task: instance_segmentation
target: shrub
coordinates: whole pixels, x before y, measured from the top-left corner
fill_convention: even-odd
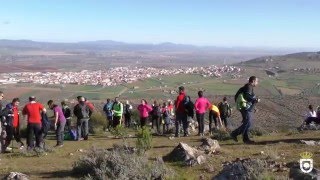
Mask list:
[[[151,149],[152,145],[152,135],[150,129],[146,127],[143,127],[138,129],[136,145],[137,148],[139,153],[143,153],[148,150]]]
[[[130,151],[127,147],[121,146],[123,147],[116,147],[110,150],[93,148],[77,161],[75,163],[73,167],[73,172],[78,175],[84,176],[88,179],[95,179],[99,180],[108,179],[162,179],[173,176],[173,171],[166,167],[163,161],[157,161],[150,163],[146,156],[140,156],[134,152]]]
[[[113,136],[123,138],[121,139],[125,139],[128,135],[128,133],[127,128],[123,127],[125,126],[119,125],[116,127],[111,129],[110,132]]]
[[[107,126],[107,122],[105,117],[102,113],[98,112],[94,112],[91,117],[89,122],[90,124],[90,133],[95,134],[97,134],[103,132],[103,131]]]
[[[230,135],[227,131],[221,130],[214,130],[213,135],[212,134],[213,139],[215,139],[219,141],[223,141],[230,140],[232,139]]]
[[[256,127],[250,130],[250,135],[253,136],[262,136],[268,133],[266,131],[259,127]]]

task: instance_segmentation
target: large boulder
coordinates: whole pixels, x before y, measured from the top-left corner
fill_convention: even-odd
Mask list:
[[[213,180],[230,180],[228,179],[237,180],[238,180],[259,179],[259,175],[266,169],[267,165],[266,161],[257,159],[252,159],[248,158],[250,159],[238,159],[234,161],[225,163],[223,167],[223,169],[217,176],[213,177]]]
[[[314,168],[310,173],[305,173],[301,171],[300,167],[300,163],[296,162],[293,162],[288,164],[288,167],[290,167],[289,176],[290,179],[297,180],[305,179],[310,180],[315,180],[320,179],[320,172],[319,170]]]
[[[185,143],[181,142],[180,142],[178,146],[173,149],[169,154],[163,157],[164,161],[173,162],[182,162],[186,165],[191,166],[204,163],[206,160],[205,156],[203,156],[204,152],[196,149],[192,147]]]
[[[217,140],[214,140],[210,138],[204,138],[200,141],[202,141],[202,143],[199,147],[199,150],[205,151],[206,154],[212,154],[220,151],[220,146]]]
[[[16,172],[12,172],[4,179],[9,180],[29,180],[29,177],[26,175],[22,173]]]

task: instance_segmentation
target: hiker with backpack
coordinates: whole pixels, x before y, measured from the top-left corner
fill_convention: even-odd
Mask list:
[[[66,125],[67,131],[70,131],[71,129],[71,125],[72,115],[71,110],[68,105],[67,105],[65,101],[63,101],[61,102],[62,110],[63,114],[66,120]]]
[[[185,89],[183,86],[180,86],[179,89],[179,94],[175,102],[175,108],[176,114],[175,112],[176,117],[175,122],[176,131],[175,133],[175,137],[180,137],[180,128],[181,124],[183,125],[184,137],[188,136],[188,125],[189,127],[188,120],[188,113],[185,106],[187,105]]]
[[[43,137],[42,134],[42,122],[41,113],[46,113],[46,110],[42,104],[38,102],[36,102],[36,98],[35,96],[31,96],[30,98],[29,96],[29,103],[25,105],[22,112],[24,116],[27,120],[27,142],[28,150],[30,150],[34,148],[33,134],[35,137],[36,143],[36,147],[38,148],[42,148],[41,145]]]
[[[132,105],[130,104],[128,100],[127,100],[125,105],[124,112],[125,123],[125,127],[130,128],[131,124],[132,109],[133,109]]]
[[[47,103],[50,109],[53,110],[54,114],[54,120],[55,118],[54,124],[54,128],[56,132],[57,143],[55,147],[63,147],[64,133],[64,128],[66,124],[66,119],[63,113],[62,108],[55,104],[54,104],[53,100],[49,100],[48,103]]]
[[[213,103],[212,102],[209,112],[209,133],[211,136],[213,132],[212,123],[214,121],[215,126],[218,130],[220,125],[220,127],[224,127],[223,126],[221,118],[221,114],[219,108]],[[218,120],[219,122],[219,127],[218,124]]]
[[[10,151],[12,150],[9,146],[11,142],[13,137],[15,138],[16,142],[20,144],[19,150],[20,148],[20,150],[24,148],[24,144],[21,140],[20,133],[20,120],[19,111],[18,107],[20,102],[19,98],[14,98],[11,103],[7,104],[6,107],[8,113],[6,117],[6,131],[7,135],[6,139],[5,148],[6,151]]]
[[[194,107],[196,111],[196,116],[198,123],[199,130],[198,135],[200,136],[204,136],[204,116],[206,112],[210,107],[211,105],[208,99],[204,97],[203,96],[203,91],[199,91],[198,94],[198,98],[195,103]]]
[[[162,115],[161,109],[161,105],[156,102],[158,101],[154,101],[154,105],[153,103],[151,114],[152,114],[152,128],[154,123],[155,124],[157,129],[157,131],[156,129],[158,135],[162,134],[161,133],[160,131],[161,121],[161,113]]]
[[[120,102],[118,97],[116,97],[112,106],[113,120],[113,128],[115,128],[119,125],[121,125],[122,118],[123,114],[123,104]]]
[[[85,98],[84,97],[80,97],[79,99],[78,97],[79,102],[74,108],[73,114],[77,117],[77,135],[78,141],[84,140],[88,140],[89,130],[89,120],[92,113],[92,112],[85,102]]]
[[[4,94],[1,90],[0,92],[0,122],[1,120],[0,125],[0,144],[1,148],[0,146],[1,153],[5,153],[6,152],[6,148],[7,148],[5,144],[6,144],[6,139],[7,135],[6,130],[6,116],[7,116],[9,112],[8,113],[8,109],[4,108],[2,104],[2,101],[4,97]]]
[[[229,119],[231,116],[232,110],[228,102],[227,101],[227,97],[224,97],[223,100],[223,102],[220,102],[218,105],[219,110],[220,114],[220,117],[223,123],[224,123],[224,127],[228,129],[228,125],[229,125],[228,123]]]
[[[255,142],[249,139],[249,130],[251,126],[252,122],[252,117],[255,106],[259,101],[260,103],[260,99],[256,97],[253,90],[258,84],[258,78],[254,76],[249,77],[249,82],[242,87],[238,90],[235,96],[235,100],[237,105],[237,109],[241,112],[242,118],[242,122],[241,126],[234,130],[230,135],[233,139],[234,141],[238,142],[237,136],[241,134],[243,135],[243,142],[247,144],[252,144]]]
[[[141,103],[137,108],[139,112],[140,120],[140,124],[141,128],[145,126],[147,122],[148,117],[149,119],[149,114],[152,110],[152,107],[149,105],[148,104],[146,100],[144,98],[143,100],[142,98]]]
[[[105,104],[103,108],[104,113],[105,112],[108,124],[108,128],[110,131],[110,129],[113,125],[113,114],[112,110],[113,102],[108,98],[106,103]]]

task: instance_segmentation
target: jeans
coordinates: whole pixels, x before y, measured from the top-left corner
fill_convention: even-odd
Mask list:
[[[210,110],[209,113],[209,132],[212,132],[212,124],[214,120],[215,127],[217,127],[217,123],[218,123],[217,117],[214,112],[215,111]],[[199,124],[199,121],[198,122]]]
[[[131,114],[126,114],[124,115],[125,121],[125,127],[129,128],[131,124]]]
[[[221,120],[223,124],[224,122],[224,125],[227,129],[228,125],[229,118],[224,116],[221,116]]]
[[[113,116],[107,116],[108,128],[109,130],[112,126],[113,128]]]
[[[111,127],[116,128],[119,124],[120,126],[121,116],[113,116],[113,126]]]
[[[77,123],[78,139],[78,140],[83,137],[85,139],[89,138],[88,137],[89,131],[89,123],[88,125],[89,119],[78,119]]]
[[[57,141],[57,145],[63,145],[64,135],[64,128],[66,124],[66,121],[62,122],[60,122],[57,124],[56,135]]]
[[[187,135],[188,133],[188,127],[189,125],[187,119],[187,114],[185,113],[177,112],[176,114],[176,118],[175,123],[176,129],[175,136],[178,137],[180,133],[180,126],[182,123],[183,127],[184,135]]]
[[[147,122],[148,117],[140,117],[140,124],[141,128],[145,126],[146,124],[146,120]]]
[[[305,121],[308,126],[311,122],[314,122],[316,124],[320,124],[320,116],[319,118],[315,117],[308,117]]]
[[[241,110],[242,118],[243,118],[241,126],[239,127],[231,133],[233,136],[237,136],[241,134],[243,135],[243,141],[246,142],[244,141],[248,141],[250,140],[249,137],[249,130],[251,126],[252,122],[252,113],[254,112],[246,110]]]
[[[12,137],[15,137],[13,138],[17,141],[16,142],[20,143],[21,146],[25,144],[21,141],[20,130],[20,128],[19,127],[7,126],[6,127],[6,132],[7,134],[5,146],[8,147],[10,144],[12,140]]]
[[[200,113],[202,114],[196,113],[196,117],[198,122],[199,130],[199,134],[204,133],[204,117],[205,113]],[[209,125],[210,127],[210,124]],[[211,128],[210,129],[211,131]]]
[[[157,129],[157,133],[160,134],[161,119],[161,117],[157,116],[152,116],[152,122],[155,123]]]
[[[33,135],[35,135],[36,143],[36,147],[40,147],[40,143],[42,142],[42,135],[41,124],[31,123],[30,122],[27,126],[27,144],[28,148],[33,148],[34,146]]]
[[[66,119],[65,127],[66,127],[68,131],[71,130],[71,118],[67,118],[69,119]]]

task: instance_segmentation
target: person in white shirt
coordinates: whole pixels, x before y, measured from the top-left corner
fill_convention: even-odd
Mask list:
[[[307,112],[305,121],[306,125],[308,125],[312,122],[317,123],[315,124],[320,124],[320,121],[318,117],[317,119],[317,114],[312,105],[309,105],[308,110],[309,108],[308,114]]]

